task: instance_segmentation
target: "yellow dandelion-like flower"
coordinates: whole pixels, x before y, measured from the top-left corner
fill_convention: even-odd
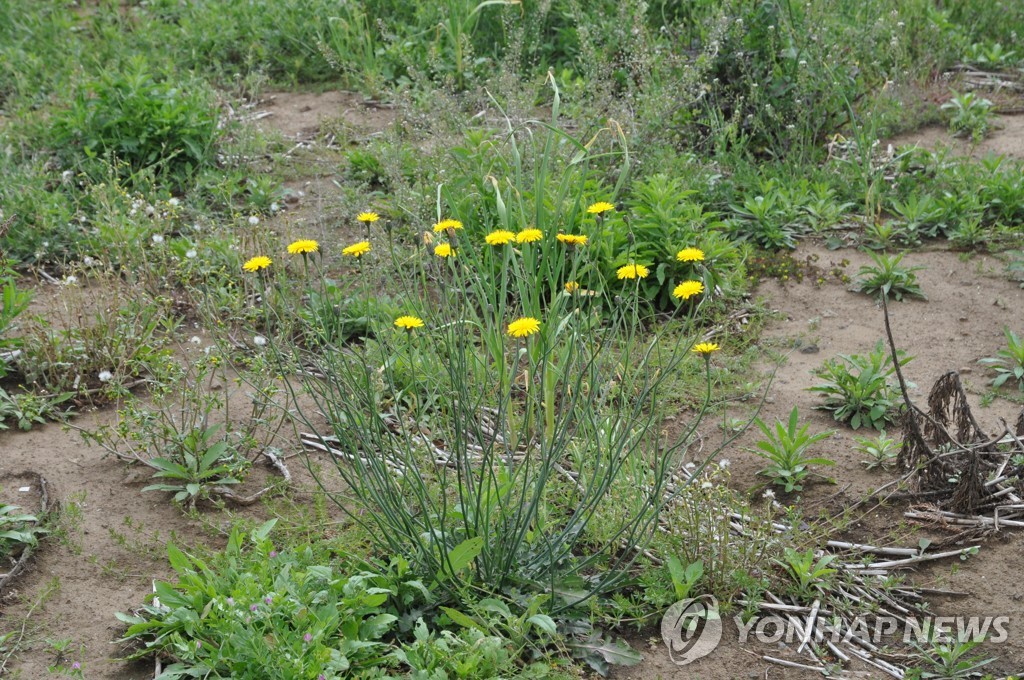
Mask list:
[[[649,270],[645,265],[630,264],[619,268],[617,271],[617,278],[621,280],[628,279],[641,279],[646,278],[649,274]]]
[[[397,318],[394,322],[395,326],[410,332],[414,329],[423,327],[425,322],[417,316],[404,315]]]
[[[588,241],[588,237],[585,235],[579,235],[559,233],[556,237],[558,241],[567,245],[580,246],[586,245]]]
[[[534,228],[529,228],[519,232],[516,236],[517,243],[521,244],[539,241],[543,238],[543,234],[541,230]]]
[[[268,257],[264,256],[257,256],[250,259],[243,264],[243,269],[248,272],[256,272],[267,268],[272,264],[272,260]]]
[[[373,212],[362,212],[357,215],[357,221],[369,224],[377,221],[381,218],[377,213]]]
[[[455,250],[448,243],[440,244],[434,248],[434,254],[439,257],[445,258],[454,257],[455,255]]]
[[[697,262],[705,260],[705,255],[703,251],[694,247],[688,247],[679,251],[676,256],[676,259],[681,262]]]
[[[293,242],[286,247],[289,254],[303,254],[314,253],[318,251],[319,245],[316,240],[302,239]]]
[[[506,245],[516,240],[516,234],[507,230],[497,230],[489,233],[485,236],[485,240],[488,245],[497,246]]]
[[[371,250],[371,246],[369,242],[365,241],[361,241],[344,248],[342,251],[343,256],[350,256],[356,258],[358,258],[367,253]]]
[[[580,284],[575,281],[569,281],[564,284],[565,291],[569,294],[573,294],[580,289]]]
[[[455,230],[463,228],[463,224],[459,221],[454,219],[445,219],[433,225],[433,233],[440,233],[449,229]]]
[[[691,350],[694,353],[702,355],[706,357],[712,353],[720,350],[720,346],[716,343],[708,342],[703,342],[695,344]]]
[[[688,280],[677,285],[673,291],[673,296],[680,300],[686,300],[693,296],[698,295],[704,292],[704,284],[700,281],[692,280]]]
[[[587,209],[587,213],[594,215],[599,215],[605,212],[616,209],[614,205],[607,202],[602,201],[600,202],[596,202],[590,205]]]
[[[540,328],[540,321],[531,317],[524,317],[511,322],[508,326],[508,335],[516,338],[529,336],[538,332]]]

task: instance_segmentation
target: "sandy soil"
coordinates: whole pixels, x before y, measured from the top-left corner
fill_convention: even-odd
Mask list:
[[[950,147],[955,154],[980,158],[991,155],[1001,155],[1017,159],[1024,159],[1024,116],[1020,115],[994,116],[994,123],[992,132],[977,144],[973,143],[970,138],[954,137],[949,133],[948,127],[940,125],[930,125],[898,136],[888,141],[892,146],[915,145],[931,150],[941,147]]]

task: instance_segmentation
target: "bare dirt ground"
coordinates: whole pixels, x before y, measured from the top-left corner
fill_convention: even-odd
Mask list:
[[[953,137],[946,126],[938,125],[930,125],[898,136],[888,141],[894,146],[916,145],[929,150],[935,150],[940,147],[950,147],[955,155],[981,158],[991,155],[1000,155],[1016,159],[1024,159],[1024,115],[1003,115],[994,117],[993,131],[980,142],[975,143],[968,137]]]
[[[83,661],[88,678],[139,680],[152,677],[152,665],[116,662],[119,626],[112,613],[136,607],[150,590],[152,578],[168,578],[165,543],[220,545],[234,515],[210,512],[200,521],[185,516],[158,493],[140,493],[149,476],[130,470],[95,447],[86,448],[77,433],[54,424],[27,432],[0,432],[0,473],[30,469],[44,472],[66,509],[59,531],[44,542],[30,570],[0,606],[0,629],[25,628],[20,652],[7,664],[12,677],[42,678],[59,658],[48,640],[72,640],[64,661]],[[835,428],[838,432],[815,451],[836,460],[836,467],[824,471],[838,482],[810,484],[801,498],[780,498],[816,512],[852,501],[894,478],[895,472],[866,472],[852,446],[854,433],[833,422],[829,413],[813,410],[819,399],[806,389],[817,382],[810,371],[835,354],[868,352],[883,335],[882,314],[875,301],[832,279],[817,287],[810,279],[801,284],[767,281],[754,293],[779,314],[763,335],[762,346],[787,355],[772,384],[761,418],[784,418],[795,404],[814,431]],[[911,398],[922,399],[933,381],[945,371],[960,368],[980,421],[996,429],[999,417],[1013,419],[1020,406],[1000,398],[984,409],[978,405],[987,379],[976,360],[993,354],[1001,344],[1004,324],[1023,334],[1024,291],[1002,275],[1003,264],[990,255],[966,257],[943,250],[909,252],[904,264],[925,266],[918,276],[929,300],[892,304],[892,322],[897,343],[914,357],[905,372],[918,385]],[[987,539],[979,555],[964,562],[934,564],[911,575],[914,582],[969,593],[969,597],[934,600],[936,612],[956,615],[1017,614],[1024,588],[1013,576],[1024,561],[1024,537],[1018,532]],[[684,669],[673,665],[659,637],[632,639],[647,657],[639,667],[615,671],[616,678],[796,678],[820,676],[768,664],[762,654],[796,658],[791,649],[738,644],[736,629],[727,618],[722,645],[708,657]],[[345,93],[305,94],[275,93],[261,105],[274,114],[259,121],[295,141],[314,139],[327,122],[340,120],[363,131],[380,130],[394,122],[394,112],[363,104],[358,96]],[[340,237],[334,217],[364,206],[340,206],[328,172],[290,183],[297,198],[270,226],[284,235],[314,237],[335,245]],[[853,536],[914,546],[920,537],[943,538],[943,531],[902,522],[902,505],[878,509],[849,528]],[[746,450],[757,438],[752,431],[728,451],[734,488],[761,494],[760,459]],[[977,154],[987,148],[1024,158],[1024,118],[1006,118],[1002,130],[978,147],[961,150]],[[991,668],[1006,673],[1024,670],[1024,618],[1014,617],[1009,641],[988,651],[1003,658]],[[820,268],[847,258],[851,276],[868,257],[851,249],[833,252],[811,242],[802,246],[795,258],[817,255]],[[117,418],[113,408],[77,416],[73,424],[87,429]],[[945,134],[929,128],[900,139],[900,143],[936,144]],[[313,487],[309,475],[296,474],[295,499],[307,498]],[[854,668],[860,677],[877,677],[867,670]],[[246,512],[256,517],[263,511],[257,505]],[[771,368],[766,351],[764,368]]]

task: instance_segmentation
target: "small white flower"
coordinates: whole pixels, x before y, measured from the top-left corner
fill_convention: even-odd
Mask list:
[[[69,170],[64,170],[66,171],[63,171],[61,176],[63,181],[67,182],[68,181],[72,178],[74,174],[73,171]]]
[[[248,218],[248,223],[253,226],[258,225],[259,223],[259,219],[257,216],[253,215]]]
[[[137,214],[137,210],[136,208],[132,208],[129,212],[129,216],[134,216]]]
[[[151,205],[147,205],[145,209],[145,212],[147,216],[151,216],[155,214],[155,208]]]
[[[42,243],[42,247],[45,248],[49,248],[50,244],[49,241],[43,241]]]
[[[90,256],[85,256],[83,259],[83,264],[87,267],[91,267],[98,263],[96,260]]]
[[[731,464],[731,463],[729,459],[724,459],[724,458],[719,461],[719,467],[722,469],[727,469]]]
[[[265,346],[268,341],[266,337],[261,335],[256,335],[253,339],[254,344],[258,346]]]
[[[706,481],[702,483],[701,488],[706,490],[707,489],[711,489],[713,485],[710,481]]]
[[[64,286],[69,286],[77,284],[78,280],[76,276],[72,275],[69,275],[64,278],[62,282]]]
[[[773,500],[775,499],[775,495],[774,491],[770,489],[766,489],[763,494],[763,498],[767,500]]]
[[[108,382],[113,379],[113,374],[109,371],[105,370],[98,373],[98,379],[102,382]]]
[[[161,234],[156,234],[152,236],[152,242],[157,245],[161,244],[164,242],[164,238]]]
[[[168,205],[172,206],[173,207],[177,207],[180,203],[179,199],[172,197],[172,198],[168,200]]]
[[[198,336],[192,336],[190,339],[190,343],[197,345],[201,343],[201,338]]]
[[[185,253],[185,257],[188,259],[193,259],[198,256],[197,255],[197,251],[194,249],[190,249]]]
[[[271,212],[275,213],[279,211],[280,207],[278,203],[275,202],[270,205],[270,208]]]

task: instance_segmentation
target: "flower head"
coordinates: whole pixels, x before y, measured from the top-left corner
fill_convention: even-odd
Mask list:
[[[578,246],[586,245],[588,241],[588,237],[585,235],[580,235],[559,233],[556,237],[558,241],[567,245]]]
[[[357,221],[364,223],[370,224],[377,221],[381,218],[377,213],[373,212],[362,212],[357,215]]]
[[[694,353],[702,355],[706,357],[716,351],[720,350],[720,346],[716,343],[708,342],[703,342],[695,344],[691,350]]]
[[[450,244],[442,243],[434,248],[434,254],[440,257],[445,258],[454,257],[456,253]]]
[[[272,260],[268,257],[264,256],[256,256],[246,261],[243,265],[243,269],[248,272],[256,272],[267,268],[272,264]]]
[[[601,201],[591,204],[587,209],[587,213],[594,215],[599,215],[605,212],[616,209],[614,205],[607,202]]]
[[[416,316],[404,315],[399,317],[394,321],[394,325],[399,328],[404,329],[411,332],[414,328],[420,328],[424,326],[423,320]]]
[[[645,265],[630,264],[619,268],[617,271],[617,278],[621,280],[628,279],[641,279],[646,278],[649,274],[649,270]]]
[[[367,253],[371,250],[370,242],[362,241],[344,248],[342,251],[343,256],[350,256],[356,258],[358,258]]]
[[[318,252],[319,248],[319,243],[315,240],[305,239],[301,239],[293,242],[286,247],[289,254],[305,254]]]
[[[516,236],[516,240],[518,244],[530,243],[539,241],[543,238],[543,234],[541,230],[534,228],[530,228],[520,231]]]
[[[497,246],[506,245],[516,240],[516,234],[507,230],[496,230],[489,233],[485,236],[485,240],[488,245]]]
[[[433,225],[433,233],[440,233],[449,229],[455,230],[463,228],[463,224],[459,221],[454,219],[445,219]]]
[[[688,247],[679,251],[676,256],[676,259],[681,262],[697,262],[705,260],[705,255],[703,251],[694,247]]]
[[[572,294],[579,290],[580,286],[579,282],[573,281],[569,281],[564,284],[564,289],[568,294]]]
[[[508,335],[512,337],[526,337],[538,332],[540,327],[540,321],[531,317],[523,317],[511,322],[508,326]]]
[[[698,295],[704,292],[704,286],[702,282],[694,280],[688,280],[677,285],[673,291],[673,296],[680,300],[686,300],[693,296]]]

